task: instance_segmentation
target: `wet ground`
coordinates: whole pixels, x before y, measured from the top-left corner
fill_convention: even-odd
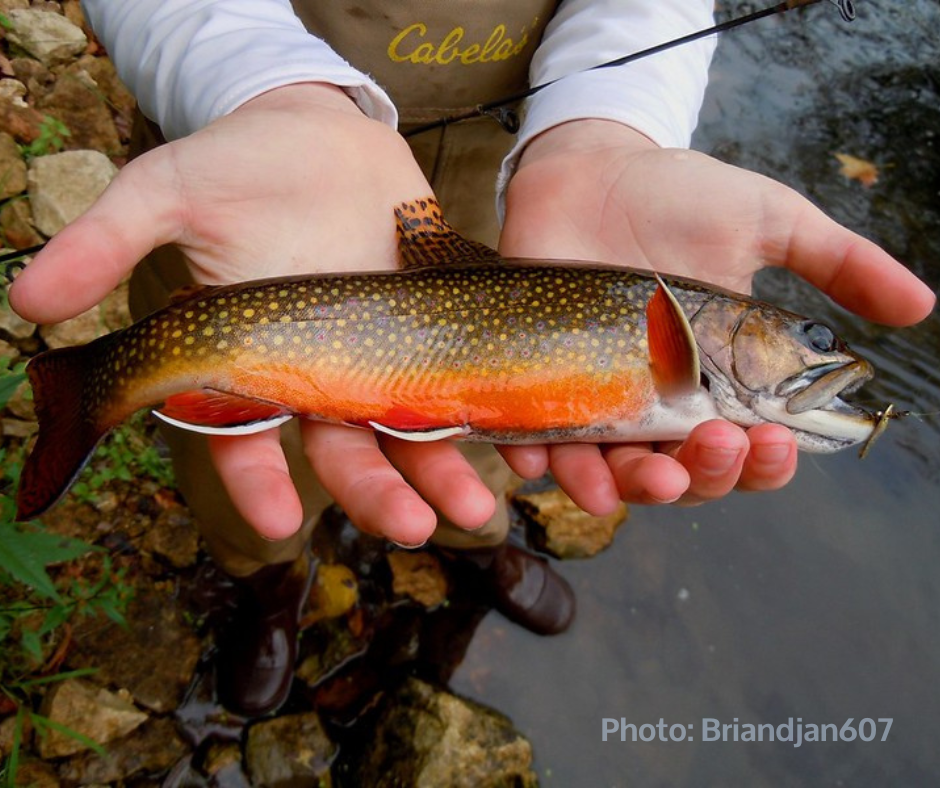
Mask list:
[[[784,492],[733,496],[719,504],[694,509],[636,508],[611,549],[599,558],[561,566],[578,591],[579,617],[571,633],[545,641],[508,626],[495,613],[484,619],[451,686],[502,711],[532,740],[543,785],[934,786],[940,770],[935,731],[940,722],[937,674],[940,663],[940,527],[940,416],[896,422],[866,461],[849,452],[829,457],[804,457],[797,479]],[[940,5],[932,0],[900,2],[857,2],[858,20],[848,25],[828,3],[742,28],[722,39],[694,147],[777,178],[811,197],[839,220],[885,246],[933,285],[940,285]],[[785,276],[773,275],[758,284],[766,298],[827,320],[878,366],[879,378],[865,388],[867,398],[923,413],[940,412],[940,318],[936,314],[915,329],[899,331],[867,325]],[[875,720],[874,740],[808,742],[738,742],[702,741],[702,719],[755,724],[835,724]],[[635,724],[683,725],[686,741],[679,742],[601,740],[604,717]],[[878,164],[881,180],[869,189],[840,175],[836,152],[848,153]],[[722,3],[723,16],[754,9],[753,3]],[[879,717],[893,720],[886,742]]]

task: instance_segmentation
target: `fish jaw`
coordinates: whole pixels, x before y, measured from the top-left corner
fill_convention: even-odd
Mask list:
[[[852,351],[823,325],[752,299],[730,299],[718,296],[712,299],[700,309],[692,321],[702,355],[703,371],[721,416],[745,427],[765,423],[778,423],[791,429],[801,450],[818,453],[830,453],[869,440],[878,422],[876,414],[844,402],[842,396],[858,388],[874,374],[871,365]]]

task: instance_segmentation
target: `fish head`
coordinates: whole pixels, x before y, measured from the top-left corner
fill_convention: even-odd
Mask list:
[[[757,301],[719,298],[704,306],[692,320],[693,330],[701,352],[703,374],[718,408],[724,417],[741,424],[779,423],[791,428],[801,449],[817,452],[830,452],[870,439],[878,421],[877,415],[844,401],[842,397],[855,391],[874,375],[869,362],[854,352],[824,323],[797,315]]]

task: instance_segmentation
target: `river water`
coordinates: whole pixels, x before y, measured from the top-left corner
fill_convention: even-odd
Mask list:
[[[576,589],[580,613],[570,633],[549,640],[531,636],[492,613],[482,623],[450,686],[507,714],[533,743],[542,786],[935,786],[940,779],[940,417],[895,421],[870,456],[860,462],[851,450],[834,456],[803,456],[798,476],[784,491],[759,495],[737,495],[694,509],[634,507],[614,544],[603,556],[560,567]],[[940,3],[935,0],[857,2],[858,19],[849,25],[829,3],[774,17],[725,35],[713,65],[709,91],[693,146],[720,158],[773,176],[811,197],[838,220],[884,245],[936,288],[940,284]],[[921,413],[940,412],[940,320],[937,315],[908,331],[872,327],[777,271],[757,283],[765,298],[827,321],[878,368],[865,396]],[[829,742],[703,740],[703,723],[835,725],[838,730],[848,721],[875,739]],[[684,741],[621,741],[619,731],[602,740],[604,726],[663,722]],[[834,152],[844,152],[878,163],[881,180],[869,189],[840,175]],[[732,1],[720,5],[723,17],[758,7]]]

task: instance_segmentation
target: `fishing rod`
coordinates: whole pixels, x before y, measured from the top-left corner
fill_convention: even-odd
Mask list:
[[[580,73],[621,66],[697,40],[731,30],[766,17],[817,4],[823,0],[785,0],[772,6],[737,17],[671,40],[586,69]],[[403,131],[403,137],[409,137],[478,117],[492,117],[509,133],[516,133],[519,128],[519,117],[509,106],[532,96],[570,75],[565,75],[556,79],[477,106],[465,112],[449,116]],[[11,269],[26,267],[21,258],[34,254],[44,247],[43,243],[28,248],[0,255],[0,278],[11,281]],[[853,0],[827,0],[838,8],[843,19],[848,22],[855,19],[856,13]]]
[[[769,16],[783,14],[796,8],[807,7],[816,4],[822,0],[786,0],[772,6],[731,19],[677,38],[586,69],[578,73],[582,73],[621,66],[703,38],[722,33]],[[509,106],[532,96],[571,75],[567,74],[556,79],[477,106],[470,110],[414,127],[402,133],[403,137],[409,137],[466,120],[485,116],[493,118],[509,133],[516,133],[519,128],[518,116]],[[856,14],[853,0],[828,0],[838,8],[843,19],[848,22],[855,20]]]

